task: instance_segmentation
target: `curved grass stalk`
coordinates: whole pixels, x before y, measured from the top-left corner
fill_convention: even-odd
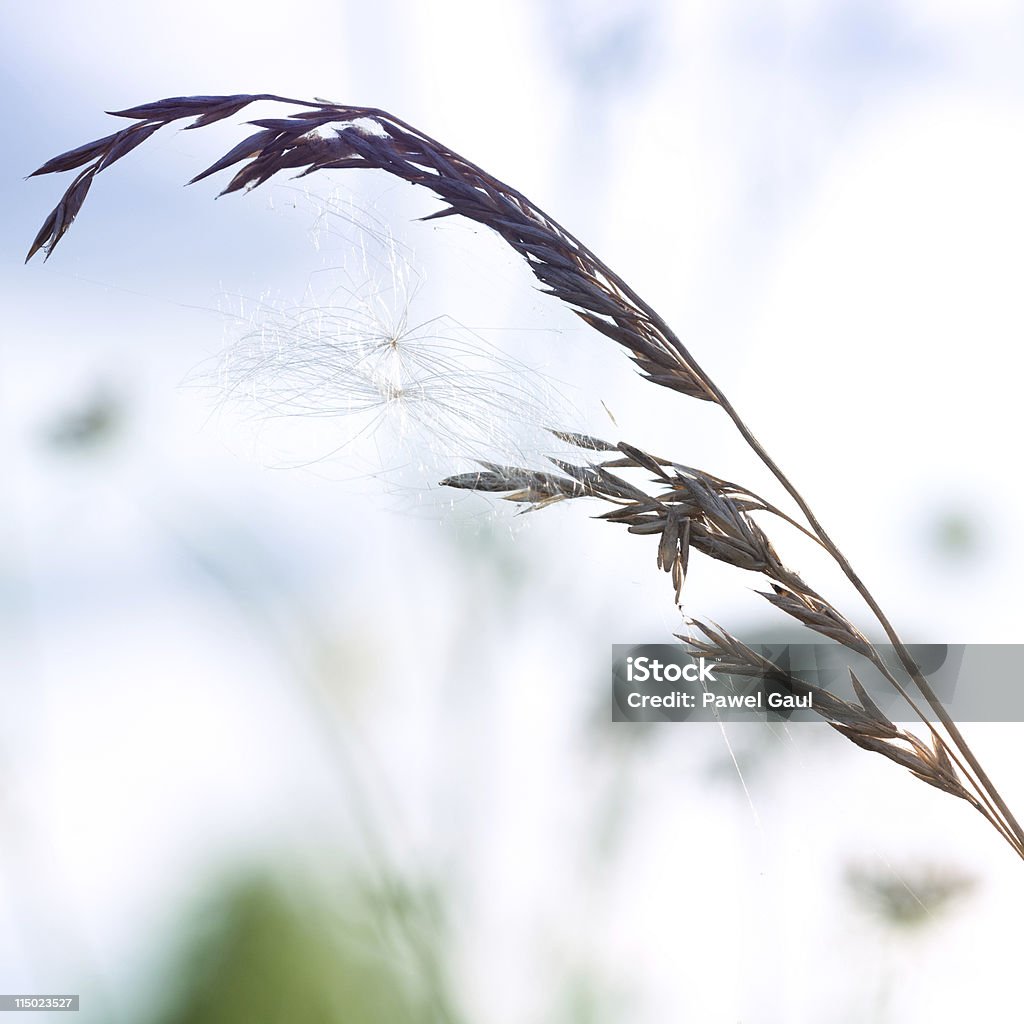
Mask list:
[[[359,168],[377,169],[430,190],[447,205],[424,219],[460,215],[492,229],[523,257],[545,291],[562,301],[590,326],[626,349],[642,374],[652,382],[722,408],[752,451],[793,499],[811,531],[846,576],[891,641],[903,668],[949,736],[943,739],[888,669],[885,674],[934,735],[934,751],[861,707],[864,721],[834,723],[851,739],[904,765],[925,781],[970,800],[1024,859],[1024,831],[941,703],[881,607],[795,487],[763,447],[723,393],[656,312],[596,255],[522,194],[385,110],[259,94],[170,98],[115,112],[133,124],[115,133],[55,157],[33,173],[37,175],[81,169],[29,248],[27,260],[41,250],[49,257],[78,214],[96,176],[166,125],[191,117],[190,130],[230,117],[256,101],[271,101],[303,108],[287,117],[250,121],[257,130],[194,178],[193,182],[240,164],[223,193],[257,187],[281,171],[313,172]],[[634,532],[659,534],[659,565],[671,571],[678,594],[690,548],[768,576],[774,589],[764,595],[776,606],[810,627],[862,653],[875,649],[837,610],[782,565],[767,538],[747,512],[773,509],[717,478],[675,466],[670,468],[632,447],[594,442],[598,451],[617,451],[623,458],[597,466],[575,467],[557,462],[562,475],[485,464],[485,472],[449,478],[448,485],[505,493],[512,500],[540,504],[577,497],[600,497],[616,506],[610,513]],[[646,468],[671,491],[654,497],[609,472],[610,467]],[[969,789],[954,779],[955,762]]]

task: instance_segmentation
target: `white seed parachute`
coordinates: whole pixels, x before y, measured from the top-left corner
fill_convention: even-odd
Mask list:
[[[537,367],[510,355],[448,313],[439,313],[412,251],[368,211],[338,197],[300,194],[315,214],[313,238],[320,251],[329,250],[331,263],[313,277],[301,304],[262,302],[220,358],[215,377],[223,401],[257,424],[263,442],[274,423],[284,423],[285,442],[279,430],[270,430],[279,461],[292,465],[333,464],[419,488],[459,469],[473,468],[482,460],[507,463],[532,462],[560,447],[548,429],[563,428],[579,416],[558,386]]]

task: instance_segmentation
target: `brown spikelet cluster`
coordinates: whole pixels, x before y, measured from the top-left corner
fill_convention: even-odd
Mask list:
[[[286,116],[251,121],[253,132],[191,180],[234,169],[223,193],[255,188],[282,171],[296,174],[373,168],[430,190],[445,206],[425,219],[458,215],[491,229],[522,257],[544,291],[567,305],[589,326],[625,349],[647,380],[722,409],[756,457],[769,469],[796,507],[791,515],[742,487],[677,462],[656,458],[626,443],[612,444],[582,434],[559,432],[559,439],[594,455],[586,465],[553,459],[554,471],[483,463],[480,471],[449,477],[444,485],[494,494],[535,509],[568,499],[597,499],[609,506],[599,518],[624,525],[631,533],[657,537],[657,566],[671,576],[678,602],[692,551],[764,577],[771,588],[760,592],[775,608],[819,634],[872,661],[929,732],[929,742],[897,727],[878,709],[854,675],[855,704],[821,690],[815,696],[819,714],[852,742],[902,765],[924,782],[972,803],[1024,859],[1024,832],[877,602],[799,492],[761,445],[726,397],[660,316],[596,255],[525,196],[414,127],[383,110],[259,94],[170,98],[114,112],[127,127],[53,158],[33,173],[79,172],[32,242],[27,259],[42,250],[49,258],[78,215],[96,177],[165,126],[187,119],[192,130],[235,115],[251,104],[266,101],[299,108]],[[832,604],[785,566],[755,515],[800,530],[819,544],[842,570],[892,645],[900,666],[888,666],[868,637]],[[700,626],[706,639],[690,646],[739,670],[765,672],[756,654],[719,628]],[[797,694],[807,692],[808,684],[776,672],[775,682]],[[936,728],[917,701],[921,700],[939,723]],[[626,477],[645,472],[644,487]]]
[[[762,595],[790,615],[861,653],[868,653],[868,642],[854,627],[783,565],[765,532],[753,519],[751,513],[765,512],[791,523],[790,518],[764,499],[739,486],[696,469],[653,456],[627,443],[614,444],[572,433],[553,431],[556,437],[578,447],[618,456],[582,466],[559,459],[551,460],[562,474],[483,463],[484,471],[457,475],[441,481],[444,486],[500,494],[507,500],[540,507],[567,499],[588,497],[601,499],[615,506],[597,518],[624,525],[631,534],[658,536],[657,567],[672,575],[678,601],[692,549],[718,561],[769,577],[776,590]],[[622,477],[621,470],[644,470],[650,473],[653,492],[639,487]]]
[[[523,257],[546,291],[572,307],[583,321],[626,348],[647,379],[693,397],[714,402],[715,395],[679,340],[649,307],[591,252],[521,194],[416,129],[382,110],[317,102],[312,104],[264,94],[167,99],[111,113],[136,122],[126,129],[55,157],[34,172],[33,176],[72,170],[85,165],[33,241],[27,259],[42,249],[48,258],[77,215],[96,176],[165,125],[191,117],[190,130],[230,117],[257,100],[303,105],[304,109],[285,117],[250,121],[257,130],[191,180],[190,184],[241,163],[221,195],[259,186],[279,172],[292,171],[304,175],[318,171],[359,168],[383,170],[410,183],[425,186],[448,205],[425,219],[460,215],[494,230]]]
[[[917,777],[943,791],[977,805],[977,801],[962,785],[944,748],[934,740],[931,747],[909,731],[901,729],[886,716],[872,699],[853,670],[848,670],[858,703],[848,702],[826,690],[793,676],[719,627],[691,620],[706,639],[680,637],[692,653],[712,661],[728,675],[759,677],[769,682],[779,691],[801,697],[812,694],[814,711],[840,733],[864,749],[879,753],[908,769]]]

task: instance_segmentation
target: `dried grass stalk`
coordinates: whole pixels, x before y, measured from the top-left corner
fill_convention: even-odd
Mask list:
[[[558,473],[484,463],[481,471],[448,478],[448,486],[502,494],[509,500],[537,507],[568,499],[596,498],[614,506],[601,517],[625,525],[630,532],[658,536],[657,566],[671,575],[678,599],[691,550],[766,577],[772,588],[761,593],[779,610],[855,652],[869,656],[930,731],[930,743],[899,729],[878,711],[856,679],[857,706],[828,694],[819,697],[825,718],[847,738],[906,767],[920,779],[974,805],[1024,859],[1024,832],[869,590],[818,521],[806,501],[756,439],[729,401],[658,314],[595,254],[526,197],[420,131],[383,110],[259,94],[170,98],[113,113],[132,122],[128,127],[51,159],[33,174],[79,171],[33,241],[27,259],[42,250],[48,259],[78,215],[96,176],[166,125],[189,118],[191,130],[234,115],[258,100],[302,108],[286,117],[250,121],[257,130],[191,180],[195,181],[239,165],[222,194],[259,186],[279,172],[375,168],[432,191],[446,206],[424,219],[460,215],[492,229],[522,256],[545,291],[565,303],[587,324],[625,349],[647,380],[717,406],[729,416],[746,442],[794,500],[804,524],[743,488],[697,470],[654,457],[631,446],[563,432],[558,437],[592,453],[616,456],[586,465],[555,462]],[[945,733],[932,726],[909,692],[864,634],[825,599],[784,566],[753,513],[767,513],[812,535],[844,572],[876,618],[898,655],[902,672],[937,717]],[[707,640],[695,643],[709,654],[751,668],[753,653],[722,630],[700,626]],[[641,470],[651,473],[655,494],[629,482],[616,470]],[[806,686],[793,679],[783,682],[794,688]]]

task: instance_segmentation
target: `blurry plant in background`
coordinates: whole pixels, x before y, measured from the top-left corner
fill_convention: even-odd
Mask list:
[[[188,915],[180,951],[169,968],[164,986],[166,1008],[153,1018],[155,1024],[271,1024],[344,1021],[361,1024],[389,1021],[404,1024],[456,1020],[437,994],[424,992],[421,979],[390,942],[385,924],[395,911],[385,898],[354,892],[346,903],[325,898],[325,894],[297,878],[284,879],[271,872],[232,876],[209,890],[205,905]]]
[[[101,383],[85,396],[78,407],[65,412],[55,419],[44,431],[45,440],[54,449],[74,453],[89,450],[99,450],[116,438],[126,414],[123,397],[107,383]]]
[[[910,968],[914,960],[928,955],[927,941],[934,938],[946,927],[957,906],[970,895],[978,880],[960,869],[935,862],[922,861],[900,866],[867,862],[852,862],[846,865],[843,880],[848,896],[856,907],[871,920],[877,934],[878,970],[877,990],[866,1009],[874,1021],[899,1020],[899,1014],[892,1006],[904,970]],[[870,993],[861,992],[858,996],[861,1000]]]
[[[975,879],[965,873],[937,864],[919,864],[900,871],[893,867],[864,864],[849,864],[844,879],[849,892],[867,913],[871,914],[883,928],[911,931],[937,922],[952,910],[956,903],[968,895],[976,883]]]

